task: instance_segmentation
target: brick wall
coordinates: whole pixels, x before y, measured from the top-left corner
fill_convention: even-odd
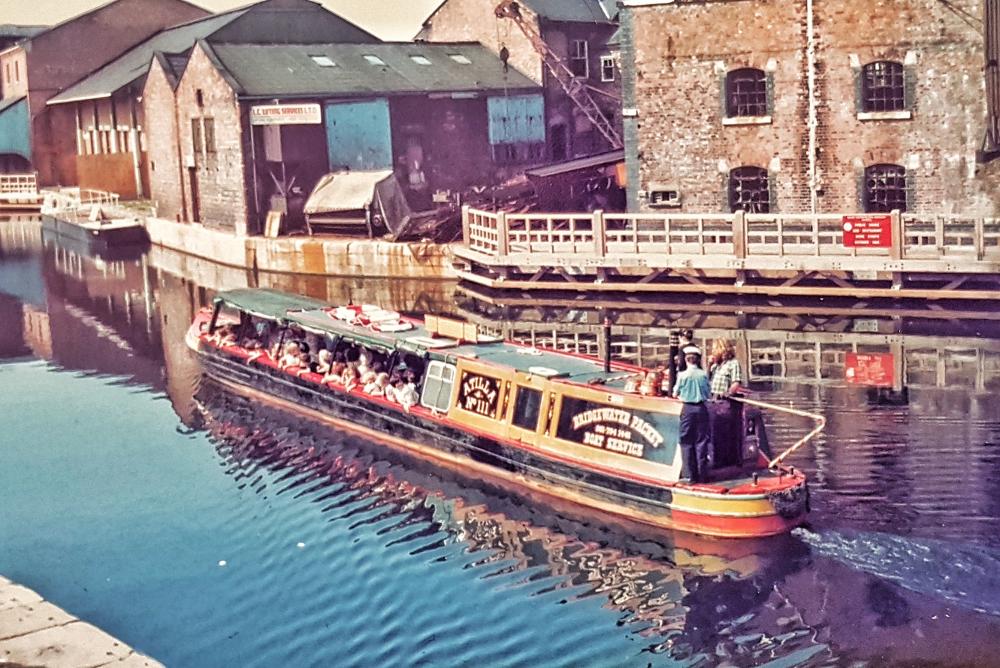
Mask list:
[[[501,45],[506,45],[509,51],[509,64],[519,70],[537,83],[542,84],[542,62],[529,41],[511,20],[495,18],[494,10],[499,0],[446,0],[427,22],[419,37],[431,42],[478,41],[498,55]],[[537,20],[531,10],[521,5],[522,14],[537,28]]]
[[[196,178],[201,222],[207,226],[234,231],[238,234],[246,234],[248,213],[247,202],[246,162],[249,158],[249,148],[244,154],[244,137],[240,108],[234,93],[200,46],[194,49],[176,91],[178,115],[177,135],[183,161],[185,183],[189,190],[192,173]],[[210,118],[214,120],[215,153],[204,153],[193,150],[192,118]],[[191,210],[193,196],[189,191],[187,220],[195,218]],[[201,91],[201,107],[198,103],[198,91]]]
[[[651,208],[640,195],[652,186],[680,191],[683,211],[727,211],[727,174],[734,166],[749,165],[766,168],[771,181],[772,211],[810,211],[808,40],[806,4],[764,0],[733,0],[726,2],[628,7],[623,51],[634,55],[622,61],[635,95],[627,91],[625,107],[634,106],[639,116],[630,122],[630,196],[633,207]],[[981,0],[845,0],[815,4],[814,27],[816,126],[815,162],[817,211],[834,212],[861,210],[864,167],[880,162],[905,166],[910,211],[988,214],[998,212],[996,170],[977,166],[974,158],[985,133],[983,42],[979,28],[962,13],[981,17]],[[907,103],[908,118],[861,120],[857,103],[862,65],[882,59],[904,63]],[[770,119],[744,125],[723,125],[725,71],[740,67],[756,67],[768,73]]]
[[[181,176],[181,166],[178,150],[175,97],[173,89],[159,62],[154,60],[149,70],[142,96],[143,113],[146,125],[146,141],[150,173],[150,198],[154,201],[159,216],[172,219],[185,219],[185,191]]]

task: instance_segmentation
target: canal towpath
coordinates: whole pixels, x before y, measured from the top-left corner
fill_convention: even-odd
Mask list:
[[[44,599],[34,591],[0,576],[0,665],[18,667],[23,666],[57,668],[107,667],[122,668],[162,668],[162,664],[135,651],[130,647],[94,626],[84,622]]]

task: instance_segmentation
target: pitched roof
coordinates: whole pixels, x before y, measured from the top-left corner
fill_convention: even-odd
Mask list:
[[[47,29],[49,26],[35,25],[0,24],[0,38],[29,38]]]
[[[190,50],[196,41],[213,33],[243,15],[249,9],[241,8],[163,30],[49,100],[46,104],[53,105],[85,100],[110,97],[114,92],[145,76],[154,53],[177,54]]]
[[[520,0],[541,18],[550,21],[598,23],[611,23],[617,13],[616,3],[610,0]]]
[[[220,65],[236,84],[237,92],[246,97],[307,97],[341,95],[486,91],[537,89],[538,85],[513,68],[505,72],[498,57],[478,43],[382,43],[378,44],[315,44],[257,45],[214,44],[209,47]],[[312,57],[324,57],[334,64],[324,66]]]

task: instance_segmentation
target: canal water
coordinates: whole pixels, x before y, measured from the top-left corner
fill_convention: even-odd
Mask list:
[[[94,258],[54,244],[31,217],[0,221],[0,572],[170,666],[994,666],[1000,664],[1000,446],[1000,315],[981,305],[918,305],[608,301],[478,294],[451,284],[255,276],[157,248],[122,260]],[[181,339],[192,315],[215,291],[250,284],[286,288],[335,302],[376,301],[403,311],[449,311],[527,341],[591,353],[608,344],[616,356],[648,363],[664,353],[672,328],[692,326],[701,340],[726,334],[740,341],[756,398],[825,413],[830,422],[825,436],[789,459],[811,476],[813,512],[808,526],[780,539],[754,542],[714,541],[616,523],[566,507],[550,506],[397,457],[379,446],[252,403],[205,383]],[[807,426],[792,418],[771,421],[772,442],[791,443]],[[611,343],[600,340],[605,317],[613,322]]]

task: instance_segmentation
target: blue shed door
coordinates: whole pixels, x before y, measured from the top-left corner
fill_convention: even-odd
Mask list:
[[[489,142],[494,145],[501,144],[536,143],[545,142],[544,104],[542,95],[538,94],[488,97],[489,135]]]
[[[325,119],[330,167],[333,172],[347,168],[355,170],[391,169],[393,164],[388,100],[383,98],[367,101],[327,103],[325,107]]]

